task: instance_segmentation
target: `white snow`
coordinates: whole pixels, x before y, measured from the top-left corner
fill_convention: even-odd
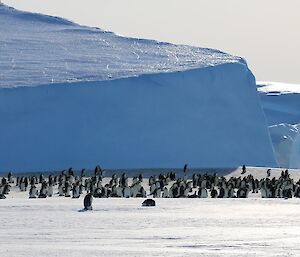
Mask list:
[[[269,127],[273,145],[279,166],[290,168],[300,168],[300,145],[296,139],[299,135],[300,121],[300,85],[274,82],[257,82],[263,109],[264,109]]]
[[[18,11],[5,5],[0,5],[0,83],[0,87],[36,86],[43,84],[85,81],[100,81],[156,73],[180,71],[193,68],[208,67],[228,63],[246,63],[241,58],[232,56],[216,50],[182,45],[177,45],[149,40],[121,37],[97,28],[84,27],[60,18]]]
[[[296,93],[300,94],[300,85],[296,84],[285,83],[279,82],[272,82],[261,81],[257,82],[258,87],[258,91],[261,92],[265,93],[269,95],[276,95],[287,94]]]
[[[93,204],[94,211],[80,212],[83,207],[83,198],[75,199],[55,196],[51,198],[41,199],[28,199],[28,192],[19,192],[14,188],[6,200],[0,200],[0,218],[1,222],[0,235],[0,255],[7,257],[17,257],[40,256],[46,257],[61,256],[69,257],[86,256],[210,256],[281,256],[300,256],[299,242],[300,236],[300,227],[298,218],[300,214],[300,200],[295,198],[286,200],[282,199],[261,199],[258,195],[245,199],[194,199],[190,198],[172,199],[155,199],[157,207],[141,207],[142,199],[118,199],[114,198],[102,199],[94,199]],[[250,173],[257,177],[265,177],[267,169],[248,168],[245,176]],[[292,178],[299,179],[300,171],[290,171]],[[228,173],[226,177],[240,175],[241,169]],[[272,176],[280,174],[280,169],[272,169]]]

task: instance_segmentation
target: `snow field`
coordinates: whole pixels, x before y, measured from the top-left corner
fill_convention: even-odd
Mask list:
[[[94,199],[94,210],[89,212],[81,212],[83,198],[79,199],[70,199],[54,197],[50,199],[29,199],[15,198],[0,202],[1,234],[0,255],[8,257],[33,256],[154,256],[296,256],[300,254],[299,240],[300,236],[300,226],[297,218],[300,213],[300,199],[294,199],[285,200],[277,199],[156,199],[157,207],[141,207],[142,199]]]
[[[263,199],[256,194],[246,199],[195,199],[191,198],[169,199],[155,198],[157,207],[141,207],[142,198],[94,198],[93,204],[94,210],[82,212],[83,204],[83,197],[76,199],[55,196],[51,198],[41,199],[28,199],[28,192],[20,192],[16,187],[12,187],[12,191],[5,200],[0,200],[0,218],[1,222],[0,233],[0,254],[7,257],[50,256],[146,256],[299,256],[300,252],[299,240],[300,236],[300,225],[298,219],[300,212],[300,200],[295,198],[286,200],[280,199]],[[265,177],[265,168],[247,168],[246,176],[250,173],[259,178]],[[291,177],[298,180],[300,176],[299,170],[291,170]],[[240,175],[240,168],[230,173],[225,177]],[[280,169],[272,169],[272,174],[276,176],[280,175]],[[149,193],[146,177],[143,183]]]

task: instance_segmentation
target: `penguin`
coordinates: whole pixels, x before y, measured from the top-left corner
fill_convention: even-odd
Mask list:
[[[93,210],[92,205],[93,197],[91,193],[88,193],[84,198],[84,210]]]
[[[211,191],[211,198],[217,198],[218,197],[218,193],[216,189],[214,187]]]
[[[169,198],[169,191],[167,187],[164,187],[162,197],[165,198]]]
[[[147,207],[157,206],[156,205],[156,204],[154,200],[152,199],[146,199],[142,204],[142,206]]]
[[[271,173],[271,169],[268,169],[267,172],[267,177],[270,177]]]
[[[4,194],[0,194],[0,199],[6,199],[6,196]]]
[[[10,185],[6,184],[5,184],[3,188],[2,194],[5,195],[5,194],[9,194],[11,187]]]
[[[146,198],[146,191],[143,186],[141,186],[140,193],[142,198]]]
[[[158,188],[157,188],[153,196],[156,198],[160,198],[161,196],[161,191],[160,187]]]
[[[31,199],[36,198],[38,193],[37,190],[36,186],[34,185],[32,185],[29,191],[29,198]]]
[[[48,197],[52,197],[53,193],[53,187],[51,183],[48,187],[47,194]]]
[[[72,193],[72,198],[79,198],[80,196],[80,190],[78,184],[77,184],[73,186]]]
[[[40,192],[38,198],[46,198],[47,196],[47,183],[44,181],[43,180]]]
[[[244,164],[242,167],[242,173],[240,174],[245,174],[246,172],[246,166]]]
[[[116,193],[117,197],[123,197],[123,188],[119,186],[117,187],[116,188]]]
[[[93,197],[97,198],[101,198],[102,190],[100,188],[96,188],[93,194]]]
[[[130,187],[126,186],[123,191],[123,196],[126,198],[130,198],[131,196],[131,191]]]
[[[58,188],[58,192],[59,196],[64,196],[64,191],[63,184],[61,183],[59,183]]]
[[[198,198],[197,192],[195,190],[194,194],[190,195],[188,195],[188,198]]]
[[[225,198],[225,188],[223,187],[221,187],[220,190],[218,197],[219,198]]]
[[[68,183],[66,183],[65,186],[64,190],[65,192],[65,197],[71,197],[70,193],[72,188],[71,189],[71,185]]]
[[[202,198],[207,198],[208,197],[208,193],[206,188],[200,188],[198,194],[199,197]]]
[[[86,176],[85,171],[85,169],[82,169],[80,175],[81,177],[85,177]]]
[[[8,174],[8,183],[13,183],[13,178],[11,170]]]

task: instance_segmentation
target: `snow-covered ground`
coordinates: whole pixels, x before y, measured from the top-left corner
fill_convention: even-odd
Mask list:
[[[0,218],[1,222],[0,233],[0,254],[5,257],[52,256],[87,256],[281,256],[300,256],[300,226],[298,219],[300,212],[300,200],[295,198],[286,200],[282,199],[263,199],[257,194],[250,194],[250,198],[244,199],[195,199],[191,198],[171,199],[156,199],[156,207],[141,207],[143,199],[139,198],[126,199],[122,198],[94,199],[93,204],[94,210],[82,212],[83,204],[83,197],[76,199],[55,196],[44,199],[28,199],[28,192],[21,192],[14,187],[5,200],[0,200]],[[266,177],[265,168],[247,168],[247,172],[244,176],[251,174],[259,178]],[[241,172],[240,168],[227,174],[226,177],[239,176]],[[300,172],[296,170],[291,170],[291,177],[298,180],[300,176]],[[278,176],[281,170],[272,168],[272,176]]]

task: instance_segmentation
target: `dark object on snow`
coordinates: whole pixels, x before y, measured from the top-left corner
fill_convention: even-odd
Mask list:
[[[246,166],[244,164],[242,167],[242,173],[240,174],[245,174],[246,172]]]
[[[184,167],[183,171],[185,175],[186,171],[187,173],[187,168],[188,164],[185,164]]]
[[[4,194],[0,194],[0,199],[6,199],[6,196]]]
[[[92,205],[93,197],[91,193],[89,193],[85,196],[84,201],[84,210],[92,210]]]
[[[267,177],[270,177],[271,173],[271,169],[268,169],[267,172]]]
[[[146,199],[142,204],[142,206],[155,206],[156,205],[154,200],[152,199]]]

